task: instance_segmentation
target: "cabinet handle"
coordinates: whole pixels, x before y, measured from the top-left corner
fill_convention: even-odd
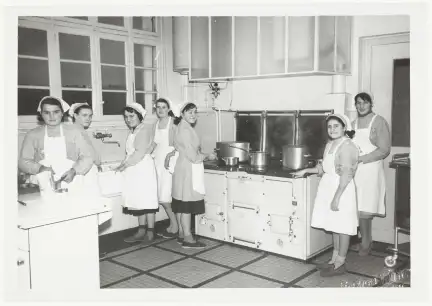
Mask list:
[[[24,265],[25,261],[22,259],[18,259],[17,262],[17,266],[21,266]]]

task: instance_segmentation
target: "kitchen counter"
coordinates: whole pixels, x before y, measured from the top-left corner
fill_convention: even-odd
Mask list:
[[[50,200],[43,200],[39,192],[33,192],[18,195],[18,200],[26,204],[24,205],[17,202],[18,208],[18,227],[22,229],[27,229],[65,221],[92,215],[99,215],[99,221],[102,223],[111,217],[111,209],[109,200],[103,197],[87,196],[71,196],[67,194],[58,194]]]
[[[225,172],[245,172],[251,174],[261,175],[273,177],[294,178],[299,178],[292,175],[297,170],[288,170],[282,168],[281,162],[276,161],[272,161],[268,167],[264,170],[257,170],[253,168],[248,164],[241,164],[235,167],[228,166],[218,161],[208,161],[204,163],[204,168],[208,170],[213,170]]]

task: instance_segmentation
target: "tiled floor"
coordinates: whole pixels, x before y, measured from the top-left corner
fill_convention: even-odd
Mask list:
[[[101,288],[251,288],[326,287],[340,287],[342,282],[352,283],[361,280],[367,280],[380,275],[385,270],[384,257],[388,255],[383,247],[377,246],[369,256],[361,257],[355,252],[349,251],[347,258],[347,268],[349,272],[345,275],[326,278],[321,277],[314,264],[326,260],[332,254],[330,250],[307,262],[257,250],[204,238],[198,238],[208,246],[204,249],[198,250],[182,248],[175,239],[165,239],[159,238],[155,241],[131,246],[123,245],[112,250],[100,261],[101,281]],[[402,260],[400,266],[405,266],[409,264],[408,259]]]

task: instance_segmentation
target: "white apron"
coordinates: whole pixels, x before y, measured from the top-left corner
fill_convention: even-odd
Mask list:
[[[380,215],[385,215],[385,190],[386,192],[385,182],[384,167],[383,160],[373,162],[364,164],[363,163],[359,163],[354,179],[357,189],[357,194],[358,210],[369,214]],[[360,148],[360,155],[364,155],[373,152],[377,147],[370,142],[370,134],[372,125],[377,115],[375,115],[372,119],[368,127],[363,129],[358,129],[358,120],[356,120],[354,128],[355,130],[355,135],[352,141]]]
[[[204,167],[203,162],[199,162],[201,163],[193,163],[192,166],[192,183],[194,191],[198,192],[200,194],[205,195],[204,175]]]
[[[159,208],[157,185],[157,176],[154,161],[150,154],[146,154],[142,160],[135,165],[126,168],[123,173],[123,192],[122,194],[124,202],[123,206],[132,210],[155,209]],[[134,142],[136,135],[143,125],[137,127],[135,133],[130,133],[126,142],[126,152],[128,157],[135,153]]]
[[[156,124],[154,139],[154,141],[157,145],[153,153],[156,170],[157,174],[158,186],[158,197],[160,202],[165,203],[172,203],[172,172],[171,172],[165,168],[165,159],[168,153],[172,152],[174,149],[174,147],[169,145],[169,133],[171,120],[170,116],[166,129],[158,129],[159,121]],[[170,169],[173,169],[173,165],[174,167],[173,161],[175,157],[170,158]]]
[[[357,235],[358,220],[356,200],[356,193],[354,181],[351,180],[341,196],[338,207],[339,211],[331,211],[331,203],[339,185],[340,177],[335,171],[335,156],[340,146],[346,139],[339,143],[332,153],[328,153],[331,147],[330,145],[324,154],[322,165],[323,167],[324,173],[319,183],[317,194],[315,200],[312,217],[311,226],[317,228],[321,228],[327,231],[343,234],[352,235]]]
[[[51,167],[55,173],[53,178],[56,180],[60,179],[65,172],[71,169],[75,162],[67,158],[66,142],[64,137],[62,125],[60,125],[60,137],[48,137],[47,128],[45,125],[44,148],[44,152],[45,158],[39,162],[41,164],[47,167]],[[78,195],[83,192],[83,176],[77,174],[69,184],[63,181],[61,183],[61,188],[67,188],[69,194]],[[50,173],[49,171],[38,174],[37,177],[41,188],[45,191],[49,190],[48,186],[46,185],[48,182],[47,178]]]

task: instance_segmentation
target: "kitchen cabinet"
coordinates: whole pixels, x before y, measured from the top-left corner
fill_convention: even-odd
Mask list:
[[[17,246],[17,258],[18,290],[25,290],[29,289],[38,290],[64,290],[79,289],[84,290],[100,288],[98,231],[98,225],[110,218],[110,209],[105,198],[84,199],[59,197],[58,201],[50,203],[41,198],[39,194],[29,194],[18,198],[27,204],[26,206],[20,205],[18,211]]]
[[[347,75],[351,73],[351,17],[345,16],[284,16],[262,17],[213,17],[190,17],[190,78],[190,82],[201,82],[270,77],[305,75],[333,75],[338,74]]]
[[[214,231],[204,230],[205,226],[201,222],[204,215],[196,216],[197,235],[230,242],[236,244],[304,260],[306,260],[327,249],[332,246],[332,236],[323,231],[311,228],[310,224],[315,196],[320,179],[315,175],[304,178],[292,178],[274,177],[243,172],[229,172],[205,169],[206,201],[218,202],[217,211],[223,212],[223,218],[215,218],[216,214],[214,208],[207,210],[210,205],[206,205],[206,215],[212,216],[217,222],[213,221],[209,225],[217,224]]]

